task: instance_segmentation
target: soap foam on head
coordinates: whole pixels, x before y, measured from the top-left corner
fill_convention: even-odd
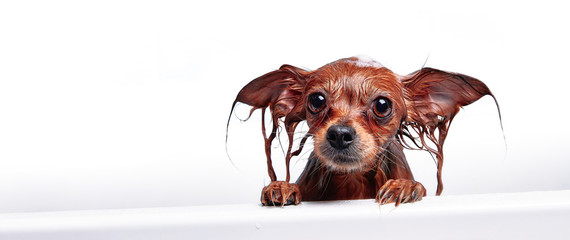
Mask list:
[[[349,61],[353,62],[356,65],[360,67],[366,67],[383,68],[384,66],[380,63],[376,61],[368,56],[364,55],[360,55],[358,56],[352,57],[357,59],[356,61],[352,60]]]

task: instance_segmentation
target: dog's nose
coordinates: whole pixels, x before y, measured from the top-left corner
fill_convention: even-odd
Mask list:
[[[354,140],[356,133],[356,131],[352,127],[340,125],[333,125],[327,130],[327,134],[326,137],[332,147],[336,149],[341,150],[349,147],[350,145]]]

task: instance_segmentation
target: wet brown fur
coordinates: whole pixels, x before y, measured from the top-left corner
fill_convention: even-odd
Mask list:
[[[266,205],[297,203],[303,201],[376,198],[381,204],[392,202],[399,203],[419,201],[426,193],[421,183],[415,182],[403,152],[403,148],[427,150],[436,156],[438,185],[436,195],[440,195],[443,189],[441,174],[443,162],[443,146],[451,121],[461,107],[470,104],[485,95],[494,97],[484,83],[466,75],[425,68],[406,76],[399,76],[386,68],[375,65],[358,64],[359,58],[349,58],[336,61],[313,71],[308,71],[285,64],[278,70],[266,74],[252,81],[241,90],[232,106],[232,110],[239,101],[253,107],[251,111],[262,109],[262,133],[265,140],[265,150],[271,184],[262,190],[262,202]],[[335,161],[336,155],[327,153],[326,131],[334,124],[350,126],[357,131],[357,151],[347,157],[359,160],[346,163]],[[286,177],[284,182],[278,181],[271,161],[271,145],[280,128],[282,123],[289,140],[286,156]],[[314,149],[303,172],[295,184],[290,183],[289,163],[292,157],[300,153],[308,137],[313,137]],[[381,95],[392,102],[392,114],[385,118],[376,118],[371,107],[372,101]],[[307,96],[317,92],[325,95],[327,107],[318,113],[307,111]],[[309,129],[297,150],[293,151],[293,134],[301,121],[306,121]],[[268,135],[265,126],[265,111],[268,107],[271,113],[271,131]],[[271,196],[290,196],[295,199],[272,199]],[[433,143],[435,149],[428,146],[428,142]],[[280,188],[290,192],[279,193]]]

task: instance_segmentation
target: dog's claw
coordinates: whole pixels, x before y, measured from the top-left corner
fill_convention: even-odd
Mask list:
[[[391,203],[395,203],[396,208],[400,203],[410,203],[420,201],[422,197],[426,195],[426,191],[422,184],[413,180],[405,179],[390,179],[380,188],[376,197],[376,201],[380,203],[381,205]]]
[[[282,206],[294,204],[295,206],[301,202],[301,196],[299,187],[295,184],[281,181],[272,181],[269,185],[264,187],[262,191],[261,198],[261,203],[265,206]]]

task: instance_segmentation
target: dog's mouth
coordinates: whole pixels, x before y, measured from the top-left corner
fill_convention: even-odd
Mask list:
[[[356,146],[352,146],[348,148],[340,150],[334,148],[328,143],[324,143],[319,147],[320,151],[319,155],[323,158],[326,158],[330,164],[340,165],[346,167],[354,165],[358,165],[361,161],[362,157],[358,151]]]

